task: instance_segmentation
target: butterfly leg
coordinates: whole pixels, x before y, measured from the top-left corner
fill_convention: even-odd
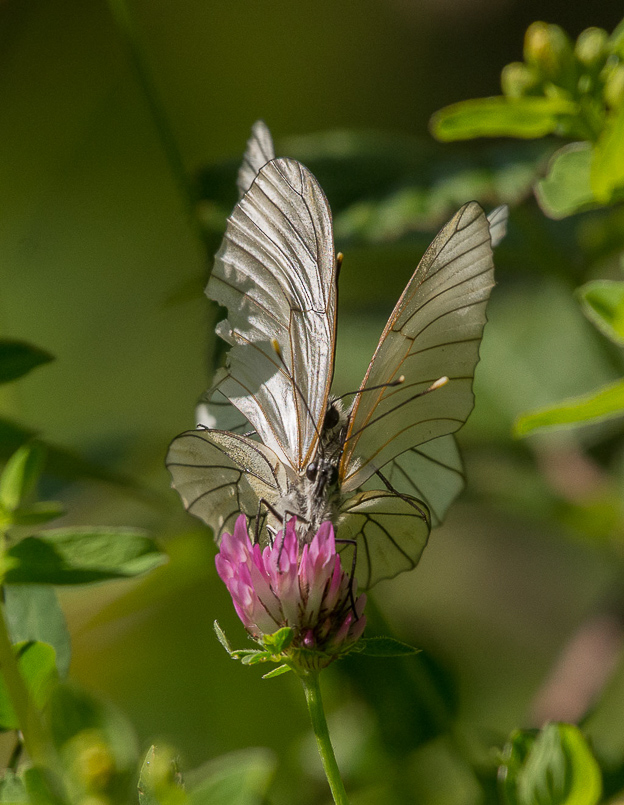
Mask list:
[[[260,498],[258,502],[258,506],[256,518],[254,537],[254,544],[259,544],[260,532],[262,520],[262,506],[268,511],[281,523],[283,523],[283,518],[272,505],[271,503],[264,498]]]
[[[355,571],[357,556],[357,541],[352,539],[340,539],[336,538],[335,542],[338,543],[350,545],[353,547],[353,553],[350,576],[351,583],[349,589],[349,595],[351,608],[355,618],[358,619],[358,617],[355,608],[355,600],[353,590],[353,582]]]
[[[427,521],[427,513],[417,505],[414,500],[396,490],[380,471],[378,469],[376,473],[388,490],[411,506],[418,512],[421,519]]]

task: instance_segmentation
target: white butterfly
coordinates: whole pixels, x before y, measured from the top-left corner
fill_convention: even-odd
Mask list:
[[[425,546],[431,526],[439,524],[463,485],[461,461],[452,433],[463,425],[473,406],[472,384],[493,276],[492,248],[505,233],[506,208],[497,208],[488,219],[475,201],[464,205],[429,246],[390,317],[358,392],[348,409],[331,397],[336,329],[337,278],[341,257],[334,254],[331,210],[316,178],[295,159],[275,159],[270,132],[260,120],[254,125],[237,181],[241,197],[232,214],[205,293],[228,310],[228,317],[217,326],[217,334],[230,345],[226,368],[218,371],[203,414],[206,427],[181,434],[171,444],[166,462],[185,507],[213,529],[217,541],[242,511],[257,525],[261,540],[269,540],[286,517],[297,515],[300,538],[309,540],[322,521],[330,518],[337,527],[337,538],[357,547],[357,577],[363,589],[415,566]]]

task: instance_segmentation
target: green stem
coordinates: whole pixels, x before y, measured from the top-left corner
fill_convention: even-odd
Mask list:
[[[334,753],[330,738],[321,697],[318,672],[310,672],[300,677],[304,688],[306,701],[323,766],[336,805],[348,805],[348,800]]]
[[[125,44],[146,102],[172,173],[175,179],[191,225],[201,242],[205,241],[196,210],[197,195],[189,179],[178,144],[148,66],[148,62],[130,12],[126,0],[108,0],[109,9]]]

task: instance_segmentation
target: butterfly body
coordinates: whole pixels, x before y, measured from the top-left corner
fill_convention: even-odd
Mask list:
[[[390,317],[362,383],[348,407],[331,394],[335,349],[338,260],[335,256],[330,206],[315,177],[295,159],[275,159],[268,128],[256,123],[239,178],[240,200],[231,216],[206,291],[209,297],[228,309],[228,317],[217,326],[217,334],[231,346],[226,363],[204,401],[202,417],[208,428],[184,433],[173,441],[166,462],[187,509],[212,527],[217,541],[243,511],[264,543],[271,541],[286,519],[296,515],[298,536],[306,543],[326,519],[334,522],[339,540],[357,545],[357,577],[364,588],[416,565],[433,524],[438,524],[463,484],[461,462],[452,434],[463,424],[473,406],[472,383],[493,275],[492,242],[504,234],[505,212],[499,208],[488,219],[475,201],[464,205],[436,237],[422,259]]]

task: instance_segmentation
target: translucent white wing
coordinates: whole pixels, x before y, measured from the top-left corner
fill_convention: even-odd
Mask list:
[[[239,170],[237,180],[237,186],[239,190],[239,197],[243,196],[250,188],[258,173],[265,164],[275,158],[274,146],[270,131],[263,120],[257,120],[252,127],[251,135],[248,141],[243,161]]]
[[[386,464],[383,471],[383,475],[397,492],[412,496],[426,504],[431,514],[431,523],[434,528],[442,523],[449,508],[464,486],[463,468],[460,453],[453,435],[447,435],[410,449]],[[364,490],[384,488],[378,476],[371,476],[364,485]]]
[[[472,379],[478,359],[481,336],[486,319],[485,309],[493,283],[493,263],[488,220],[478,204],[472,201],[463,207],[437,236],[425,254],[397,304],[387,324],[361,387],[375,386],[405,377],[403,384],[357,395],[354,403],[340,468],[343,491],[358,489],[376,471],[407,450],[460,429],[473,407]],[[449,378],[447,385],[423,396],[417,396],[443,375]]]
[[[209,429],[215,429],[233,432],[239,434],[248,435],[253,429],[248,421],[235,406],[233,406],[219,388],[221,380],[228,376],[223,370],[218,370],[214,379],[214,385],[202,395],[196,409],[196,425]]]
[[[197,430],[185,432],[172,441],[165,461],[172,477],[172,485],[179,493],[187,510],[212,528],[217,542],[224,531],[231,531],[237,516],[242,512],[253,522],[258,514],[258,503],[261,498],[273,504],[287,493],[287,481],[284,468],[272,451],[265,446],[239,435],[216,430]]]
[[[232,346],[228,354],[226,374],[219,389],[245,416],[262,440],[284,462],[300,472],[308,463],[316,448],[319,427],[323,420],[332,377],[335,336],[336,298],[336,267],[329,205],[317,181],[306,168],[294,160],[276,159],[265,165],[230,217],[206,292],[208,296],[228,308],[228,318],[218,325],[217,333]],[[279,345],[280,355],[275,351],[274,340]]]
[[[508,207],[505,205],[501,205],[489,213],[487,217],[489,223],[491,243],[492,248],[496,248],[505,236],[507,232],[508,214]]]
[[[348,544],[341,549],[341,560],[345,568],[349,568],[354,549],[356,553],[356,566],[355,575],[360,588],[367,589],[383,579],[392,578],[401,572],[415,568],[427,542],[431,526],[427,509],[421,502],[407,496],[400,497],[387,491],[371,491],[358,494],[349,499],[341,509],[337,532],[338,540],[355,541],[355,546]]]

